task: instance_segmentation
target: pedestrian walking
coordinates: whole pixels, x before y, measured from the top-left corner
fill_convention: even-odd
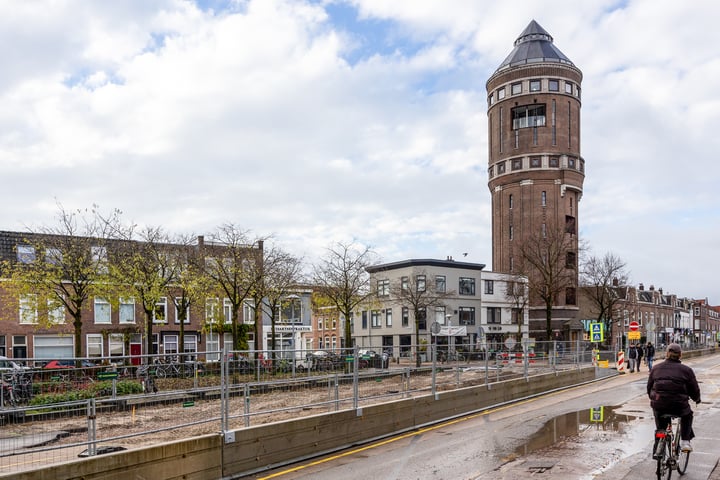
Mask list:
[[[640,372],[640,368],[642,364],[642,362],[644,351],[642,344],[638,344],[636,345],[637,353],[637,371]]]
[[[646,363],[649,371],[651,371],[653,366],[653,362],[655,354],[655,348],[652,344],[651,342],[647,342],[645,353]]]
[[[631,344],[628,349],[628,357],[629,367],[628,369],[631,374],[636,370],[637,366],[638,358],[638,350],[635,344]]]

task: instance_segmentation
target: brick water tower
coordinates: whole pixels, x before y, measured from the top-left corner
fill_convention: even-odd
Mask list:
[[[563,251],[559,272],[568,277],[552,302],[552,337],[572,340],[569,328],[577,313],[576,291],[578,280],[578,235],[579,203],[582,196],[584,176],[584,161],[581,155],[580,135],[581,91],[582,72],[554,45],[552,36],[533,20],[516,40],[512,51],[487,81],[488,107],[489,185],[492,201],[492,270],[499,272],[530,273],[522,251],[532,242],[562,232]],[[530,312],[530,335],[541,340],[547,336],[545,303],[531,295]]]

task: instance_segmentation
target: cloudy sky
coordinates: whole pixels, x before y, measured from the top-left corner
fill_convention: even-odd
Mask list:
[[[632,282],[664,288],[666,292],[720,303],[720,195],[719,188],[720,58],[716,35],[720,4],[715,0],[593,0],[497,1],[461,0],[132,0],[105,2],[86,0],[0,0],[0,167],[2,176],[0,229],[25,231],[28,227],[53,224],[58,202],[68,209],[98,205],[105,210],[120,208],[128,221],[165,227],[169,232],[207,234],[229,221],[260,235],[272,235],[280,246],[312,262],[333,242],[354,240],[374,247],[384,261],[450,257],[491,265],[490,196],[487,186],[487,123],[485,82],[512,49],[514,40],[533,18],[555,38],[555,45],[583,71],[582,153],[587,165],[584,195],[580,206],[580,232],[597,256],[611,251],[627,263]]]

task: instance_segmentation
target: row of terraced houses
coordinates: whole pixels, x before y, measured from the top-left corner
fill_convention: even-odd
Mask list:
[[[531,326],[526,309],[519,308],[507,295],[508,285],[517,283],[519,278],[485,270],[483,264],[456,261],[449,257],[443,260],[414,259],[372,266],[368,269],[371,287],[376,293],[371,300],[357,308],[350,323],[354,344],[363,349],[391,352],[394,357],[411,355],[418,325],[420,343],[450,344],[467,351],[479,349],[500,350],[509,337],[517,341],[530,338],[545,326]],[[227,331],[218,333],[208,328],[210,317],[217,308],[226,323],[232,322],[231,311],[227,298],[220,302],[209,299],[207,305],[191,306],[189,314],[182,319],[171,299],[164,297],[158,301],[153,323],[152,350],[148,353],[142,311],[131,296],[113,303],[97,296],[89,301],[82,318],[82,354],[88,358],[109,358],[123,356],[138,356],[149,353],[172,354],[179,352],[181,321],[184,332],[183,352],[215,352],[232,348],[232,336]],[[615,285],[614,290],[621,301],[617,310],[614,343],[622,342],[631,322],[639,322],[643,339],[660,344],[671,342],[710,344],[717,341],[720,333],[720,308],[711,306],[706,299],[683,298],[652,287]],[[312,286],[294,288],[276,318],[275,341],[272,345],[270,316],[264,314],[260,350],[299,351],[298,355],[317,350],[336,350],[343,347],[345,321],[334,307],[316,305]],[[52,323],[38,322],[38,314],[27,300],[10,294],[4,282],[0,282],[0,355],[17,358],[71,358],[75,350],[74,326],[65,311],[54,311]],[[0,259],[16,262],[38,261],[46,252],[33,251],[32,233],[0,232]],[[596,319],[580,289],[578,317],[555,329],[555,340],[572,341],[588,339],[588,324]],[[424,309],[417,323],[412,305],[397,297],[395,286],[410,283],[414,289],[429,289],[442,300]],[[254,305],[248,300],[237,322],[254,326]],[[249,330],[250,349],[254,346],[254,330]],[[220,358],[214,353],[207,360]]]

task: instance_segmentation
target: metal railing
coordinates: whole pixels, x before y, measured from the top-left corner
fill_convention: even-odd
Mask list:
[[[0,404],[0,472],[16,472],[84,456],[92,456],[119,449],[126,449],[209,433],[225,432],[307,415],[342,410],[468,386],[488,384],[512,378],[526,377],[530,382],[533,376],[551,371],[579,368],[593,362],[591,345],[583,342],[526,343],[516,344],[512,350],[449,350],[432,345],[409,346],[414,355],[403,357],[385,353],[361,352],[358,348],[327,351],[218,351],[168,355],[115,357],[92,360],[95,364],[49,371],[38,368],[23,369],[22,376],[31,380],[22,387],[28,393],[20,402]],[[21,372],[3,372],[3,386],[14,375]],[[25,365],[34,365],[37,359],[21,359]],[[15,390],[18,382],[9,385]]]

